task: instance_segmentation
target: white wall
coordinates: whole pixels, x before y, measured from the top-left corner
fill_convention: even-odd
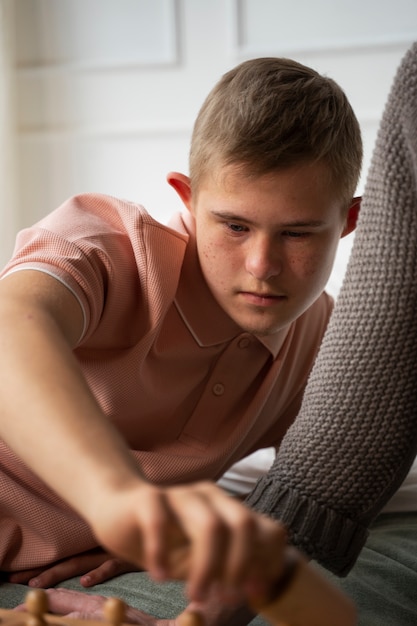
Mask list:
[[[164,222],[180,203],[165,182],[165,175],[171,169],[187,171],[188,146],[193,120],[206,94],[222,73],[246,58],[267,55],[290,56],[331,76],[344,88],[360,120],[365,140],[365,174],[385,99],[398,63],[410,43],[417,38],[417,0],[260,0],[14,0],[14,63],[17,128],[16,137],[18,185],[16,226],[20,228],[43,216],[70,195],[84,191],[98,191],[126,197],[144,204],[153,215]],[[347,240],[338,258],[338,276],[343,270],[351,240]],[[10,240],[2,242],[3,255],[10,245]]]

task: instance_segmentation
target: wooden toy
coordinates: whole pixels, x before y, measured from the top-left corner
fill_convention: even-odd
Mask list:
[[[108,598],[105,603],[103,609],[104,616],[103,620],[70,618],[55,615],[48,613],[48,598],[46,592],[41,589],[34,589],[29,591],[25,599],[26,611],[16,611],[8,609],[0,609],[0,626],[129,626],[124,622],[126,606],[124,602],[118,598],[112,597]],[[178,620],[178,626],[204,626],[200,615],[189,612],[180,616]]]
[[[252,608],[274,626],[353,626],[357,623],[355,607],[349,599],[305,560],[294,552],[289,554],[283,576],[277,582],[271,591],[270,597]],[[17,611],[0,609],[0,626],[126,626],[124,621],[126,606],[122,600],[115,598],[110,598],[105,602],[103,612],[104,620],[81,619],[62,617],[48,613],[48,597],[46,591],[39,589],[32,589],[26,596],[26,611]],[[199,614],[186,611],[177,618],[177,626],[204,626],[203,618]]]
[[[4,609],[0,609],[0,626],[102,626],[105,624],[108,626],[120,626],[124,623],[125,609],[125,605],[122,600],[115,598],[109,598],[104,605],[104,620],[80,619],[62,617],[48,613],[48,600],[47,595],[43,589],[34,589],[29,591],[26,597],[26,611],[16,611]]]

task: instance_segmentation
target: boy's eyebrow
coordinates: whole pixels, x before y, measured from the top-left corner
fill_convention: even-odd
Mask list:
[[[286,227],[303,227],[316,228],[321,227],[325,225],[325,221],[321,220],[316,220],[304,221],[300,220],[298,221],[297,221],[286,223],[281,226]]]
[[[307,221],[303,220],[296,220],[291,222],[280,224],[280,228],[298,228],[302,227],[317,228],[321,227],[325,225],[325,220],[311,220]],[[233,213],[213,210],[211,212],[214,216],[231,221],[237,221],[244,222],[250,225],[254,225],[255,222],[245,217]]]

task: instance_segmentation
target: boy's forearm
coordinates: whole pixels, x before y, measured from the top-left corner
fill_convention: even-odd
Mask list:
[[[43,296],[46,306],[32,303],[40,299],[24,278],[24,286],[31,290],[31,298],[22,295],[22,277],[10,278],[7,288],[0,284],[0,343],[3,357],[0,366],[0,434],[19,457],[84,519],[94,534],[98,543],[113,555],[147,570],[157,580],[178,577],[175,549],[186,547],[189,551],[188,566],[181,576],[187,578],[189,599],[201,598],[208,583],[219,579],[218,571],[229,575],[233,582],[243,574],[248,577],[254,574],[254,554],[263,564],[261,578],[267,579],[270,552],[280,555],[286,534],[280,526],[254,513],[224,494],[222,490],[210,481],[166,488],[150,483],[143,478],[130,451],[119,434],[105,417],[85,381],[72,350],[82,325],[72,323],[73,316],[80,315],[79,304],[65,287],[57,287],[57,280],[34,277],[44,287]],[[18,297],[8,297],[16,284],[18,280]],[[58,302],[49,294],[50,288],[55,292]],[[256,542],[251,541],[253,535],[258,538]]]
[[[59,326],[49,313],[36,306],[28,309],[18,301],[0,304],[0,344],[2,348],[2,358],[0,364],[0,394],[2,399],[0,414],[0,435],[19,457],[50,487],[55,490],[74,508],[81,514],[88,517],[95,495],[104,489],[117,489],[117,481],[124,482],[139,474],[124,443],[113,427],[105,420],[100,408],[85,382],[68,342]]]

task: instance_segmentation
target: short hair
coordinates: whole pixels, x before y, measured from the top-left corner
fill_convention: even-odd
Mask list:
[[[216,166],[242,165],[245,174],[261,175],[302,163],[322,161],[329,167],[331,179],[346,206],[355,193],[361,170],[363,149],[359,123],[345,94],[338,84],[332,79],[321,75],[314,70],[290,59],[267,57],[245,61],[223,75],[204,101],[194,124],[189,157],[190,178],[193,190],[197,190],[203,178]]]

